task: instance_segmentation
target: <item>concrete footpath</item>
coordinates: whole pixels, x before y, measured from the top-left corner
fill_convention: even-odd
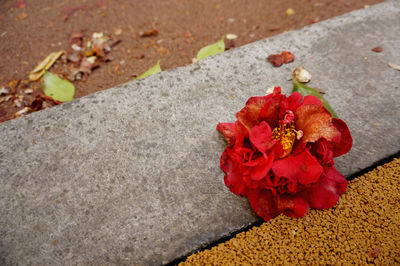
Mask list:
[[[336,161],[337,167],[346,177],[400,150],[400,72],[388,66],[388,61],[400,65],[400,0],[384,3],[235,49],[186,67],[169,70],[142,80],[126,84],[43,111],[0,124],[0,265],[21,264],[47,265],[72,264],[157,264],[166,263],[220,238],[257,220],[247,201],[232,194],[223,184],[223,173],[219,167],[219,157],[227,143],[214,128],[218,122],[234,122],[236,113],[250,96],[263,95],[268,87],[279,84],[288,93],[291,87],[290,76],[295,67],[304,65],[313,75],[311,86],[323,89],[326,97],[341,118],[346,121],[353,135],[354,143],[352,151]],[[295,54],[296,62],[274,69],[266,60],[267,55],[287,50]],[[378,45],[383,48],[383,53],[375,53],[370,50]]]

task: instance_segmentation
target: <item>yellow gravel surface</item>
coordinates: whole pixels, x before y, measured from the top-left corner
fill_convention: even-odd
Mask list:
[[[370,172],[350,182],[348,189],[334,208],[327,210],[311,210],[303,219],[296,219],[281,215],[274,219],[250,230],[239,234],[234,238],[211,249],[191,255],[182,265],[218,265],[239,264],[243,265],[298,264],[302,265],[321,264],[363,264],[374,263],[380,265],[400,265],[400,159],[394,159],[393,161],[377,168]]]

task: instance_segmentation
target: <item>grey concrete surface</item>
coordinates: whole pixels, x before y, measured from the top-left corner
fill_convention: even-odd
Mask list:
[[[130,83],[17,119],[0,124],[0,265],[58,265],[161,264],[172,260],[249,224],[257,219],[246,200],[230,193],[223,183],[223,173],[219,167],[219,157],[226,144],[215,128],[218,122],[233,122],[235,112],[242,108],[248,97],[264,94],[265,90],[272,85],[280,85],[289,93],[291,85],[289,79],[294,68],[303,65],[313,74],[312,86],[324,89],[326,97],[342,119],[346,120],[354,138],[354,146],[350,153],[336,161],[337,168],[346,176],[400,150],[399,104],[400,94],[400,72],[388,67],[387,62],[400,63],[400,1],[391,1],[232,50],[189,66],[164,72],[139,81]],[[274,68],[265,60],[268,55],[287,49],[297,55],[294,63]],[[370,50],[378,45],[384,48],[382,53],[375,53]]]

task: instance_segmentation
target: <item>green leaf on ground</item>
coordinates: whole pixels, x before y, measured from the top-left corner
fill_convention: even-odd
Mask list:
[[[135,78],[136,80],[139,79],[147,77],[153,75],[162,71],[161,66],[160,68],[160,64],[161,60],[158,60],[156,64],[141,75]]]
[[[222,36],[222,38],[217,42],[213,44],[203,47],[198,53],[196,57],[197,60],[200,60],[210,56],[218,54],[224,51],[225,51],[225,46],[224,37],[226,36]]]
[[[301,83],[294,81],[293,82],[293,88],[292,92],[298,91],[299,92],[303,95],[303,97],[308,95],[312,95],[320,99],[323,105],[331,114],[333,118],[338,118],[337,114],[336,114],[332,108],[328,103],[326,99],[315,89],[307,86]]]
[[[62,79],[55,75],[51,73],[46,71],[43,76],[44,80],[43,90],[45,94],[46,95],[56,100],[63,102],[72,101],[75,93],[75,88],[73,84],[68,81]]]

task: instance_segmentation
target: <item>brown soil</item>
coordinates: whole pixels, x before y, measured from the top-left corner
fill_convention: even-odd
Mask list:
[[[342,197],[334,208],[327,210],[311,210],[303,219],[296,219],[282,215],[247,232],[240,233],[236,237],[209,250],[192,255],[182,265],[287,265],[348,265],[352,264],[361,265],[369,264],[386,265],[400,265],[400,159],[396,159],[391,162],[376,169],[350,182],[348,190]]]
[[[223,34],[232,33],[239,37],[235,41],[236,47],[286,31],[291,30],[357,9],[384,1],[377,0],[255,0],[250,2],[245,0],[205,0],[193,1],[177,0],[149,1],[129,0],[78,0],[60,1],[46,0],[36,1],[26,0],[27,6],[23,8],[15,8],[16,0],[2,0],[0,4],[0,88],[15,80],[26,80],[29,72],[51,52],[67,49],[70,36],[73,32],[82,31],[88,40],[94,31],[113,35],[123,41],[111,51],[114,61],[102,65],[92,73],[85,82],[79,81],[74,82],[77,89],[75,97],[80,97],[127,82],[156,63],[159,58],[163,60],[161,65],[164,70],[191,63],[199,49],[220,39]],[[22,82],[14,93],[20,96],[26,102],[20,107],[16,108],[12,100],[0,103],[0,121],[11,118],[15,112],[23,108],[28,101],[41,92],[41,83],[27,85]],[[158,29],[158,35],[149,37],[140,37],[140,32]],[[35,91],[29,95],[23,94],[22,89],[29,87]],[[290,7],[295,13],[289,16],[285,11]],[[69,12],[70,14],[67,20],[65,15]]]

